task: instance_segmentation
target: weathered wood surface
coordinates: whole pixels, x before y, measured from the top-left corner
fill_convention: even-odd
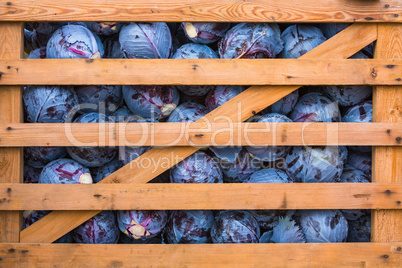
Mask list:
[[[178,21],[202,21],[209,22],[213,21],[244,22],[322,22],[398,22],[402,22],[402,3],[397,0],[379,0],[375,1],[353,0],[333,0],[329,1],[323,0],[250,0],[246,1],[232,0],[219,1],[203,0],[128,0],[121,2],[106,0],[96,2],[89,0],[66,0],[62,1],[40,0],[1,0],[0,5],[0,20],[15,21],[151,21],[173,22]]]
[[[162,173],[174,165],[199,150],[193,147],[169,147],[167,148],[155,148],[150,150],[130,163],[104,179],[99,183],[146,183]],[[208,114],[199,121],[208,120],[218,122],[227,122],[227,120],[233,120],[233,122],[241,122],[249,118],[258,112],[299,88],[298,86],[253,86],[243,92]],[[302,59],[315,58],[330,58],[337,59],[347,58],[377,39],[377,25],[354,24],[301,57]],[[54,241],[80,224],[95,215],[97,212],[88,212],[87,217],[81,212],[53,212],[43,218],[21,232],[21,242],[32,242],[37,243],[50,242]],[[146,168],[140,168],[139,163],[147,158],[155,162],[167,157],[173,159],[168,165]],[[348,40],[353,40],[353,42],[345,42]]]
[[[375,88],[373,98],[373,120],[379,122],[392,122],[402,125],[402,87],[381,86]],[[398,147],[375,147],[373,155],[373,180],[376,182],[387,182],[402,183],[402,148]],[[372,213],[372,240],[379,242],[387,242],[402,241],[402,211],[379,210]],[[379,40],[378,38],[375,58],[384,59],[402,59],[402,26],[389,24],[378,26]]]
[[[217,210],[236,209],[372,209],[402,209],[402,183],[397,184],[383,183],[302,183],[280,184],[263,183],[221,184],[165,184],[153,183],[151,184],[97,184],[91,185],[11,184],[0,185],[0,209],[5,210],[200,210],[213,209]]]
[[[69,124],[65,123],[33,124],[0,124],[0,147],[57,146],[231,146],[235,145],[250,146],[264,145],[271,146],[329,145],[382,146],[402,146],[402,124],[394,123],[230,123],[224,123],[203,122],[201,123],[143,123]]]
[[[18,86],[0,86],[0,123],[18,123],[22,122],[22,89]],[[0,58],[5,59],[18,59],[22,56],[23,28],[22,23],[0,23]],[[22,182],[23,170],[22,148],[0,148],[0,183],[17,183]],[[0,211],[0,242],[19,242],[19,233],[21,229],[22,218],[19,212],[8,212]]]
[[[201,267],[326,267],[402,267],[402,256],[401,251],[402,243],[351,243],[311,244],[305,244],[193,244],[171,245],[108,245],[62,244],[0,244],[0,265],[7,267],[47,267],[60,266],[75,267],[79,266],[92,267],[190,267],[194,266]]]
[[[0,85],[72,85],[91,85],[95,84],[110,85],[245,85],[396,85],[402,85],[402,60],[345,59],[341,60],[329,59],[241,59],[234,60],[226,59],[103,59],[94,60],[73,59],[25,59],[21,60],[0,60]]]

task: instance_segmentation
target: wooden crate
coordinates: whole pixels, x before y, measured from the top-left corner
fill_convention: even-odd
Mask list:
[[[0,183],[0,267],[21,266],[226,266],[320,266],[402,266],[402,141],[402,0],[363,1],[359,0],[231,0],[219,1],[197,0],[126,0],[119,3],[109,0],[95,2],[87,0],[0,0]],[[115,59],[87,60],[22,60],[23,44],[23,21],[189,21],[319,23],[334,22],[354,24],[298,59],[240,60],[128,60]],[[161,245],[104,245],[50,244],[55,240],[102,210],[137,209],[372,209],[372,243],[308,244],[249,244]],[[376,146],[373,152],[373,184],[237,184],[201,185],[145,184],[170,167],[160,166],[155,170],[145,168],[139,169],[135,164],[146,158],[156,161],[162,157],[171,156],[177,162],[197,151],[200,146],[210,145],[212,137],[219,145],[247,145],[250,141],[256,145],[367,145]],[[72,76],[74,84],[237,84],[253,86],[204,117],[214,123],[208,125],[202,119],[192,124],[147,124],[73,125],[59,124],[24,124],[22,120],[22,84],[72,84]],[[23,164],[22,146],[71,146],[71,133],[80,143],[102,145],[128,144],[145,138],[145,145],[160,146],[149,151],[134,161],[131,167],[125,166],[96,185],[21,185]],[[292,123],[264,125],[257,123],[241,123],[248,118],[304,84],[366,84],[375,85],[373,100],[375,123],[364,124],[348,123],[318,123],[307,125]],[[22,219],[20,210],[46,209],[55,211],[21,232]],[[375,40],[375,60],[344,60]],[[229,125],[225,118],[236,122]]]

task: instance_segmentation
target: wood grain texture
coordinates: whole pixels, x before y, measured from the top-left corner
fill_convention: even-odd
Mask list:
[[[219,244],[145,245],[102,245],[68,244],[0,244],[0,263],[7,267],[47,267],[60,266],[75,267],[79,266],[92,267],[214,267],[343,267],[401,267],[402,261],[402,255],[400,250],[402,243],[335,243],[331,244]]]
[[[226,59],[103,59],[94,60],[73,59],[25,59],[21,60],[0,60],[0,85],[72,85],[91,85],[95,84],[112,85],[239,85],[360,85],[402,85],[402,60],[345,59],[341,60],[325,59],[241,59],[234,60]],[[176,70],[167,72],[166,70]]]
[[[93,123],[85,124],[50,123],[36,124],[0,124],[0,147],[59,146],[200,146],[231,146],[235,145],[250,146],[279,146],[322,145],[327,146],[331,145],[360,146],[402,146],[400,140],[402,136],[402,125],[397,123],[253,123],[219,123],[204,122],[198,123],[117,123],[97,124]]]
[[[153,183],[151,184],[109,184],[75,185],[35,184],[8,184],[0,185],[0,209],[5,210],[206,210],[211,209],[215,210],[274,209],[402,209],[402,183],[395,184],[389,183],[302,183],[278,184],[274,183],[198,184],[168,184]]]
[[[382,22],[386,21],[395,22],[401,22],[402,16],[402,3],[397,0],[385,0],[371,1],[357,0],[353,1],[347,0],[284,0],[280,1],[272,0],[250,0],[246,1],[232,0],[219,1],[201,0],[130,0],[117,3],[111,0],[106,0],[95,2],[88,0],[68,0],[63,1],[39,0],[1,0],[0,5],[0,14],[1,20],[20,21],[163,21],[173,21],[238,22]]]
[[[99,183],[146,183],[162,173],[174,165],[197,151],[197,147],[168,147],[166,148],[155,148],[150,150],[127,165],[105,178]],[[246,90],[200,119],[200,123],[204,120],[208,120],[212,122],[226,122],[231,119],[234,122],[242,122],[297,89],[299,86],[253,86]],[[348,58],[364,47],[377,39],[377,29],[376,25],[372,25],[354,24],[309,52],[302,56],[302,58],[325,58],[330,57],[334,59]],[[52,242],[77,226],[86,220],[92,217],[94,213],[88,213],[88,217],[85,218],[82,213],[70,212],[58,212],[57,218],[52,214],[57,212],[53,212],[43,218],[27,228],[20,233],[21,238],[21,242],[34,242],[41,243]],[[175,161],[169,161],[170,165],[159,165],[155,168],[140,168],[141,159],[149,159],[156,162],[167,157]],[[345,42],[345,40],[358,40],[358,42]]]
[[[381,86],[375,88],[373,98],[373,119],[378,122],[393,122],[402,125],[402,87]],[[376,182],[387,182],[402,183],[402,148],[398,147],[376,147],[373,156],[373,180]],[[395,211],[381,210],[372,212],[372,241],[385,242],[402,241],[402,211]],[[402,59],[402,26],[390,24],[378,25],[378,38],[375,57],[383,59]]]
[[[20,59],[23,48],[23,28],[22,23],[0,23],[0,58],[5,59]],[[21,87],[15,86],[0,86],[0,123],[18,123],[22,122],[22,91]],[[17,183],[22,182],[23,172],[23,157],[22,148],[0,148],[0,183]],[[0,242],[19,242],[19,233],[21,229],[22,222],[22,218],[19,212],[8,212],[0,211]]]

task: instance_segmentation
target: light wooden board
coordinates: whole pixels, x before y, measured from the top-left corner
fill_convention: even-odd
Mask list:
[[[199,150],[193,147],[169,147],[167,148],[156,148],[149,151],[122,168],[105,178],[99,183],[146,183],[165,171],[174,165]],[[241,122],[297,89],[299,86],[253,86],[235,97],[205,116],[200,122],[206,119],[215,122],[226,122],[231,119],[235,122]],[[377,36],[377,25],[372,25],[354,24],[319,46],[302,56],[302,58],[326,58],[330,57],[336,59],[348,58],[367,45],[376,40]],[[21,232],[21,242],[52,242],[94,215],[94,213],[88,213],[87,218],[83,213],[71,212],[53,212],[38,221]],[[151,168],[140,168],[140,164],[142,160],[147,158],[153,161],[157,162],[166,157],[173,159],[169,165],[160,165]],[[352,40],[355,42],[345,42],[345,40]]]
[[[155,245],[108,245],[62,244],[0,244],[0,265],[7,267],[41,267],[45,266],[90,267],[218,267],[347,267],[402,267],[401,243],[334,243],[332,244],[219,244]]]
[[[397,123],[229,123],[218,123],[205,122],[201,123],[118,123],[96,124],[92,123],[84,124],[51,123],[47,124],[0,124],[0,147],[57,146],[231,146],[235,145],[250,146],[265,145],[269,146],[326,145],[364,146],[368,145],[375,146],[402,146],[402,125]]]
[[[402,85],[402,60],[345,59],[341,60],[329,59],[239,59],[235,60],[225,59],[103,59],[94,60],[74,59],[24,59],[22,60],[0,60],[0,84],[7,85],[73,85],[90,85],[94,84],[111,85],[216,85],[350,85]]]
[[[154,183],[150,184],[109,184],[75,185],[33,184],[10,184],[0,185],[0,209],[5,210],[200,210],[213,209],[217,210],[236,209],[370,209],[402,209],[402,183],[397,184],[383,183],[301,183],[279,184],[274,183],[204,184],[165,184]]]
[[[20,87],[16,86],[0,86],[0,123],[18,123],[22,122],[22,92]],[[19,59],[23,50],[22,45],[23,40],[22,23],[0,23],[0,58],[7,59]],[[0,148],[0,183],[17,183],[22,182],[23,170],[22,148]],[[0,211],[0,242],[19,242],[19,233],[21,229],[22,219],[19,212],[8,212]]]
[[[396,0],[361,1],[337,0],[284,0],[280,1],[272,0],[251,0],[245,1],[229,0],[221,1],[199,0],[128,0],[117,3],[111,0],[106,0],[95,2],[88,0],[66,0],[62,1],[40,0],[31,1],[27,0],[1,0],[0,5],[0,16],[2,20],[21,21],[139,21],[205,21],[258,22],[376,22],[391,21],[400,22],[402,17],[402,6],[400,1]]]
[[[393,122],[402,125],[402,86],[397,87],[378,87],[374,90],[373,101],[373,119],[378,122]],[[389,148],[383,147],[376,147],[373,156],[373,179],[377,182],[387,182],[402,183],[402,148],[393,147]],[[372,241],[385,242],[402,241],[402,211],[395,211],[381,210],[372,212]],[[391,59],[402,59],[402,26],[389,24],[378,26],[378,30],[379,38],[377,42],[376,54],[376,58]]]

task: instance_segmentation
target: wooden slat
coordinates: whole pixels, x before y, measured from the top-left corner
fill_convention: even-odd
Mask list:
[[[25,59],[21,60],[0,60],[0,85],[69,85],[73,83],[77,85],[90,85],[94,84],[117,85],[201,85],[338,85],[402,85],[402,60],[345,59],[341,60],[327,59],[241,59],[237,60],[223,59],[104,59],[93,60],[72,59]]]
[[[201,210],[212,209],[216,210],[257,209],[402,209],[402,183],[397,184],[385,183],[311,183],[273,184],[269,183],[253,184],[169,184],[105,184],[83,185],[28,184],[10,184],[0,185],[0,209],[5,210]]]
[[[150,150],[130,163],[104,179],[99,183],[146,183],[165,171],[174,165],[197,151],[196,147],[177,147],[171,148],[157,148]],[[232,99],[205,116],[205,117],[199,121],[208,120],[215,122],[226,122],[231,119],[234,122],[241,122],[297,89],[299,86],[253,86]],[[302,56],[302,58],[348,58],[367,45],[376,40],[377,36],[377,25],[370,25],[354,24],[319,46]],[[52,242],[71,230],[100,211],[88,213],[87,217],[81,213],[73,212],[53,212],[38,221],[21,232],[21,242]],[[170,162],[170,165],[160,165],[151,168],[140,168],[139,162],[146,158],[157,162],[166,157],[175,160]],[[347,42],[344,40],[354,40],[354,42]]]
[[[68,244],[0,244],[0,265],[7,267],[47,267],[51,266],[86,267],[219,267],[348,267],[401,267],[402,261],[401,247],[402,243],[334,243],[330,244],[209,244],[155,245],[102,245]]]
[[[381,22],[386,21],[401,22],[402,14],[402,6],[399,0],[359,1],[337,0],[328,1],[324,0],[251,0],[245,1],[229,0],[221,1],[199,0],[128,0],[117,3],[111,0],[106,0],[95,2],[88,0],[66,0],[62,1],[40,0],[31,1],[27,0],[1,0],[0,5],[0,14],[1,20],[20,21],[172,21],[205,21],[258,22]]]
[[[322,145],[327,146],[331,145],[380,146],[402,146],[400,139],[402,138],[402,125],[397,123],[218,123],[204,122],[202,123],[155,123],[81,124],[54,123],[44,124],[0,124],[0,147],[59,146],[199,146],[227,146],[240,145],[244,146],[271,145],[297,146],[304,145]]]
[[[0,58],[7,59],[18,59],[22,56],[23,46],[23,23],[0,23]],[[15,86],[0,86],[0,123],[18,123],[22,122],[22,92],[21,87]],[[17,183],[22,182],[23,172],[23,157],[22,148],[0,148],[0,183]],[[0,211],[0,242],[19,242],[19,233],[21,229],[22,222],[22,218],[19,212],[6,212]]]
[[[402,86],[397,87],[379,87],[375,88],[373,98],[373,119],[378,122],[393,122],[402,125]],[[376,147],[374,151],[373,172],[373,179],[377,182],[387,182],[402,183],[402,148],[398,147]],[[372,241],[385,242],[402,241],[402,211],[393,211],[381,210],[372,212]],[[377,42],[376,54],[376,58],[389,59],[402,59],[402,26],[387,24],[378,26],[379,38]]]

